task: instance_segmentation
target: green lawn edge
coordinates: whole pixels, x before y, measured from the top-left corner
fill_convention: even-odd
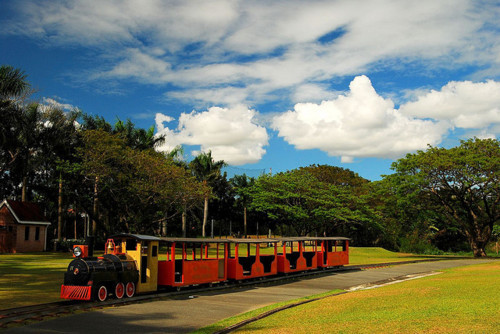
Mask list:
[[[247,320],[264,314],[267,312],[286,306],[300,303],[306,301],[328,297],[337,295],[341,293],[345,293],[344,290],[337,289],[327,292],[313,295],[273,304],[266,306],[231,317],[225,319],[205,327],[196,330],[191,334],[208,334],[213,333]]]
[[[393,333],[415,333],[419,332],[452,333],[485,333],[500,332],[500,290],[496,287],[500,279],[500,261],[495,261],[490,263],[476,264],[440,270],[442,275],[426,276],[416,280],[410,280],[373,289],[355,291],[340,295],[334,294],[328,298],[284,310],[242,327],[236,332],[264,332],[322,333],[328,328],[335,328],[335,333],[372,333],[376,332]],[[215,326],[230,326],[241,321],[244,315],[228,318],[193,333],[211,333],[223,329]],[[320,310],[325,310],[332,305],[345,305],[345,310],[322,314]],[[408,295],[414,296],[415,291],[422,291],[422,297],[408,299]],[[422,309],[411,313],[413,305],[423,305]],[[278,304],[266,306],[265,311],[281,306]],[[362,310],[366,305],[372,305],[372,309]],[[343,318],[334,324],[335,317]],[[438,291],[437,297],[433,297],[434,290]],[[281,327],[285,323],[290,327]],[[300,323],[292,319],[300,319]],[[299,327],[302,323],[307,327]],[[413,289],[413,294],[407,293]],[[402,304],[401,299],[407,300]],[[350,299],[349,303],[344,302]]]

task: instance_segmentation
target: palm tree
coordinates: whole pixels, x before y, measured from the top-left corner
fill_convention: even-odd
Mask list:
[[[210,150],[208,153],[201,153],[192,160],[189,166],[193,175],[201,182],[205,185],[211,186],[209,185],[221,175],[221,169],[227,165],[223,160],[219,161],[214,161]],[[208,215],[208,207],[209,195],[207,194],[204,200],[204,209],[202,229],[202,236],[205,237],[206,236],[205,231]]]
[[[0,68],[0,101],[8,100],[14,98],[20,97],[29,90],[30,86],[26,79],[27,76],[19,69],[15,69],[11,66],[3,65]]]
[[[162,136],[155,136],[154,131],[156,127],[152,126],[147,130],[140,128],[136,129],[134,125],[129,118],[125,123],[119,119],[118,119],[114,126],[113,133],[118,134],[124,138],[128,146],[132,148],[141,150],[152,149],[164,143],[166,137]]]
[[[0,113],[2,116],[2,120],[0,123],[0,174],[9,169],[16,159],[16,155],[18,146],[16,141],[18,134],[22,118],[22,113],[21,106],[15,101],[24,95],[29,93],[30,84],[26,81],[26,76],[20,69],[15,69],[11,66],[2,65],[0,68]]]

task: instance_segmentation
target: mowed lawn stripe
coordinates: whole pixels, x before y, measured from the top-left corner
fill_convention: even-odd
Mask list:
[[[359,291],[327,298],[283,311],[243,327],[238,333],[254,332],[271,333],[414,333],[420,332],[441,333],[500,333],[500,262],[486,264],[476,265],[445,270],[443,274],[404,282],[375,289]]]

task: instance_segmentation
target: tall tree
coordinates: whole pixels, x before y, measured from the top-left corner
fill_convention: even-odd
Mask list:
[[[127,174],[126,166],[123,161],[126,157],[125,152],[125,144],[123,139],[109,134],[102,130],[88,130],[82,133],[83,142],[83,146],[78,149],[79,155],[82,160],[82,170],[87,178],[89,178],[94,185],[94,194],[92,214],[92,233],[95,237],[97,230],[97,226],[99,217],[98,213],[99,199],[99,188],[101,182],[109,180],[120,180],[117,176],[119,172]]]
[[[221,176],[221,169],[226,165],[224,161],[215,161],[212,156],[210,151],[207,153],[201,153],[192,160],[189,165],[191,171],[196,178],[205,185],[211,186],[209,184],[217,178]],[[207,232],[205,231],[208,217],[208,213],[209,195],[207,194],[204,199],[203,223],[202,224],[202,236],[205,237]]]
[[[250,191],[251,187],[255,184],[255,178],[248,177],[245,173],[242,175],[236,175],[230,180],[235,190],[237,197],[236,204],[243,206],[243,213],[244,233],[245,239],[247,236],[247,208],[250,203],[251,198],[250,195]]]
[[[498,140],[473,138],[466,141],[461,141],[461,145],[450,149],[431,147],[426,151],[419,151],[415,154],[410,154],[394,163],[392,167],[398,174],[410,176],[412,181],[418,186],[419,191],[429,193],[445,214],[451,225],[457,226],[467,238],[475,257],[486,256],[485,247],[491,236],[493,226],[500,220],[500,148]]]
[[[22,128],[23,112],[23,106],[20,100],[22,99],[24,95],[29,94],[30,85],[25,74],[20,69],[16,69],[11,66],[3,65],[0,68],[0,111],[2,118],[0,125],[0,175],[3,175],[4,172],[11,169],[13,164],[18,157],[20,151],[19,134]]]

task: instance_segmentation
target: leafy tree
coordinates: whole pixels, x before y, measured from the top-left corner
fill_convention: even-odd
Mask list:
[[[70,193],[70,189],[64,189],[63,184],[63,180],[72,178],[74,183],[74,178],[79,166],[74,150],[79,144],[79,140],[78,131],[76,127],[76,121],[80,114],[78,110],[66,112],[56,108],[43,108],[42,112],[43,124],[41,150],[43,158],[39,162],[39,171],[36,175],[40,179],[35,182],[36,191],[47,199],[53,198],[54,188],[57,188],[58,218],[57,236],[59,241],[62,241],[63,223],[63,192]],[[71,185],[75,187],[76,183]]]
[[[11,175],[5,174],[6,170],[10,173],[20,154],[23,145],[19,141],[21,137],[25,137],[19,134],[24,129],[23,125],[26,113],[26,109],[20,101],[24,95],[29,94],[30,85],[25,74],[19,69],[15,69],[11,66],[3,65],[0,68],[0,110],[2,117],[2,122],[0,122],[0,175],[2,175],[2,183],[5,187],[9,182],[13,187],[16,182],[10,182]],[[5,196],[9,190],[5,188],[3,190]]]
[[[226,165],[224,161],[215,161],[212,156],[210,151],[207,153],[201,153],[197,156],[190,162],[189,167],[193,175],[201,182],[206,186],[210,186],[210,184],[214,182],[221,177],[221,169]],[[202,236],[205,237],[207,232],[205,231],[208,217],[209,194],[207,194],[204,199],[204,208],[202,228]]]
[[[251,187],[255,184],[255,178],[249,177],[245,174],[241,175],[235,175],[230,181],[233,186],[237,196],[236,204],[243,207],[243,213],[244,233],[245,239],[247,236],[247,208],[251,201],[250,192]]]
[[[429,147],[427,151],[419,151],[415,154],[410,154],[394,163],[393,167],[399,175],[408,176],[412,183],[418,186],[418,192],[427,192],[440,207],[440,213],[446,216],[451,226],[456,226],[467,238],[475,257],[486,256],[485,247],[490,238],[494,224],[498,223],[500,216],[499,204],[500,200],[500,149],[499,142],[494,139],[474,139],[462,141],[460,146],[449,149]]]
[[[301,167],[300,170],[306,171],[310,173],[318,179],[318,181],[330,184],[337,186],[343,186],[348,187],[355,188],[359,190],[363,190],[363,186],[369,183],[369,181],[361,177],[356,173],[350,170],[335,166],[323,165],[313,165],[306,167]]]
[[[165,140],[165,136],[155,136],[154,131],[156,127],[152,126],[147,130],[140,128],[138,130],[129,118],[125,123],[119,119],[118,119],[114,126],[113,133],[118,134],[124,139],[127,145],[132,148],[142,150],[151,149],[157,146],[162,144]]]
[[[158,222],[174,217],[188,207],[204,198],[209,191],[183,168],[178,166],[164,155],[151,149],[145,150],[134,149],[126,145],[126,139],[118,134],[113,135],[101,130],[88,130],[83,133],[84,146],[79,150],[82,161],[82,170],[90,183],[96,182],[98,191],[94,196],[99,198],[97,204],[101,213],[92,218],[97,222],[105,211],[108,220],[106,224],[101,223],[101,228],[111,231],[116,229],[147,233],[158,233]]]
[[[24,72],[19,69],[16,69],[11,66],[6,65],[2,65],[0,68],[0,100],[3,104],[10,100],[18,98],[29,91],[30,85],[27,80],[27,76]]]
[[[304,170],[294,170],[274,175],[265,175],[258,178],[251,190],[252,200],[250,207],[254,210],[265,212],[269,218],[280,224],[288,225],[294,229],[296,234],[305,235],[313,232],[330,234],[335,233],[349,234],[358,227],[370,222],[370,211],[350,190],[320,181],[312,174]]]
[[[418,192],[416,184],[411,181],[411,177],[404,175],[392,174],[379,181],[371,182],[368,186],[367,196],[370,207],[375,211],[383,227],[383,233],[377,243],[377,244],[390,249],[408,252],[425,253],[432,249],[431,240],[434,234],[436,234],[436,227],[439,231],[446,232],[442,226],[443,219],[441,214],[434,209],[435,205],[431,200],[429,194],[424,192]]]
[[[78,153],[82,161],[82,171],[87,179],[94,184],[94,189],[93,210],[85,210],[92,213],[93,222],[92,225],[92,234],[96,236],[97,227],[99,200],[99,193],[100,183],[109,190],[119,194],[121,189],[110,186],[110,182],[114,181],[118,182],[123,180],[123,176],[128,173],[126,162],[125,145],[124,140],[116,136],[111,135],[102,130],[87,130],[82,133],[83,146],[78,148]]]
[[[85,113],[81,115],[82,119],[81,131],[90,130],[101,130],[108,133],[112,134],[113,133],[113,129],[112,125],[105,120],[104,117],[96,115],[90,115]]]

